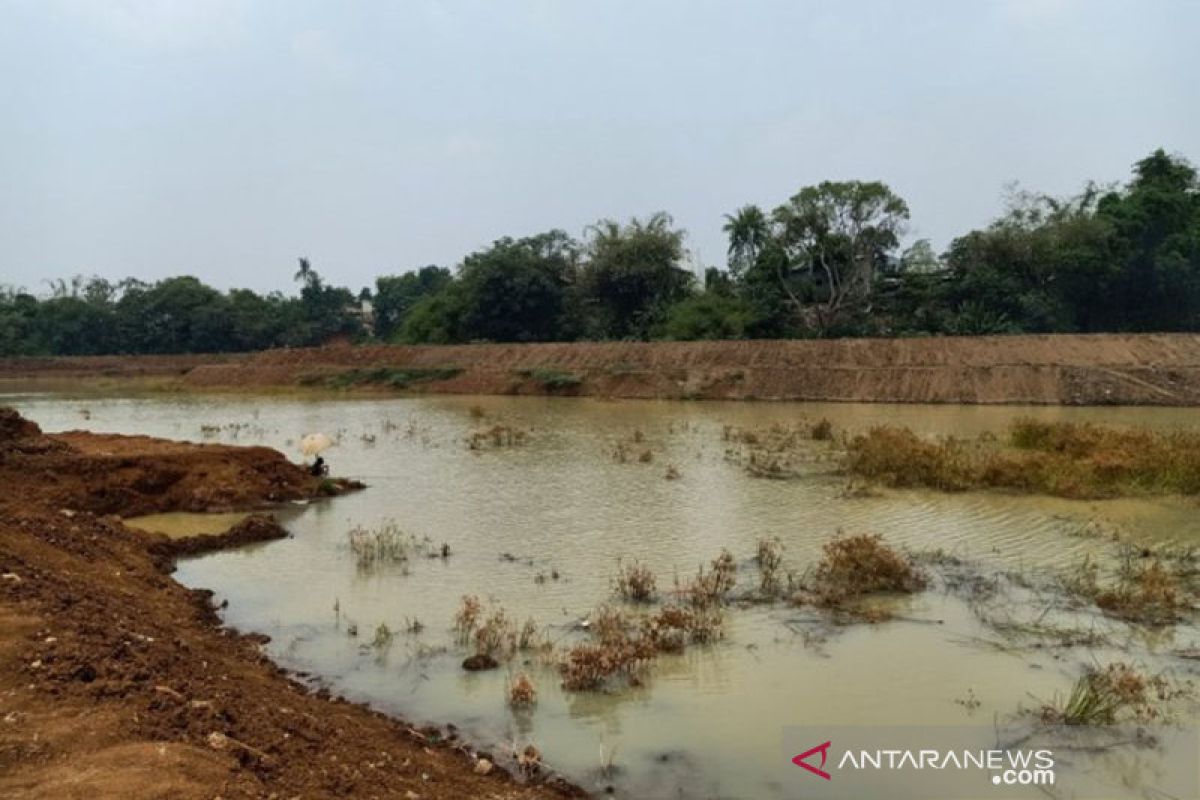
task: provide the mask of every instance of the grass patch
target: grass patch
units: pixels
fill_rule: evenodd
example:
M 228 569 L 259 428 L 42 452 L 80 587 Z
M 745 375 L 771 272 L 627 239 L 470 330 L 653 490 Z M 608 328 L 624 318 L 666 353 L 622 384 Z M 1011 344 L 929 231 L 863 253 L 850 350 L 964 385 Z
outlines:
M 363 386 L 377 386 L 403 390 L 414 384 L 448 380 L 462 373 L 463 369 L 459 367 L 411 368 L 381 368 L 353 369 L 332 374 L 313 373 L 301 376 L 298 381 L 303 386 L 321 386 L 332 389 L 345 389 Z
M 571 372 L 552 368 L 518 369 L 517 374 L 524 378 L 536 381 L 544 388 L 551 391 L 564 391 L 576 389 L 582 384 L 583 378 Z
M 1070 593 L 1091 601 L 1108 615 L 1130 622 L 1154 626 L 1171 625 L 1181 620 L 1193 607 L 1194 597 L 1177 574 L 1166 566 L 1161 558 L 1145 556 L 1135 548 L 1126 548 L 1114 583 L 1107 586 L 1100 584 L 1098 565 L 1089 558 L 1062 577 L 1063 587 Z
M 1077 680 L 1068 696 L 1042 706 L 1038 715 L 1044 723 L 1056 725 L 1083 726 L 1101 726 L 1112 725 L 1127 718 L 1142 723 L 1154 721 L 1162 715 L 1162 704 L 1176 698 L 1190 693 L 1190 687 L 1173 685 L 1161 675 L 1147 676 L 1125 663 L 1113 663 L 1102 669 L 1091 669 Z
M 1200 491 L 1200 435 L 1192 433 L 1162 433 L 1140 429 L 1127 430 L 1089 424 L 1046 422 L 1024 419 L 1012 423 L 1005 443 L 987 435 L 971 441 L 951 438 L 937 441 L 924 440 L 906 428 L 880 426 L 850 440 L 844 468 L 852 475 L 872 479 L 893 487 L 925 487 L 948 491 L 994 488 L 1083 499 L 1143 494 L 1194 494 Z
M 386 521 L 377 527 L 369 528 L 357 525 L 347 533 L 350 548 L 356 559 L 359 570 L 371 570 L 389 564 L 406 564 L 412 556 L 427 552 L 431 543 L 428 539 L 420 539 L 401 530 L 395 521 Z

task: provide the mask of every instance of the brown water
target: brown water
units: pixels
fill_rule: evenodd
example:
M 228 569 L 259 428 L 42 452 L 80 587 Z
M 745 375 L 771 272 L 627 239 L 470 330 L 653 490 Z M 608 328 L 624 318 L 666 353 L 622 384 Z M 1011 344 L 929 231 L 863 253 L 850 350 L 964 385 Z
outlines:
M 849 432 L 881 423 L 904 424 L 922 433 L 965 435 L 1001 430 L 1018 415 L 1183 429 L 1194 424 L 1195 411 L 1179 409 L 1095 409 L 807 404 L 608 402 L 590 399 L 436 397 L 377 400 L 192 397 L 111 398 L 23 395 L 4 399 L 51 431 L 75 428 L 274 446 L 299 459 L 295 443 L 307 432 L 324 431 L 340 441 L 326 456 L 334 473 L 364 480 L 369 490 L 287 513 L 290 539 L 183 562 L 176 577 L 228 600 L 227 622 L 272 636 L 269 652 L 285 666 L 310 673 L 340 692 L 418 722 L 452 722 L 496 752 L 535 742 L 551 765 L 591 789 L 610 786 L 627 797 L 794 797 L 804 786 L 781 755 L 781 731 L 793 725 L 972 725 L 987 734 L 994 722 L 1067 690 L 1085 665 L 1119 659 L 1185 672 L 1191 667 L 1169 653 L 1198 645 L 1194 626 L 1149 638 L 1097 617 L 1086 621 L 1123 642 L 1114 648 L 1016 651 L 987 645 L 997 638 L 959 596 L 937 589 L 897 602 L 898 621 L 828 631 L 815 614 L 781 604 L 732 608 L 722 642 L 660 659 L 643 688 L 606 693 L 564 693 L 553 665 L 534 660 L 487 673 L 465 673 L 449 626 L 463 594 L 479 594 L 521 619 L 532 615 L 557 642 L 574 640 L 576 623 L 610 595 L 616 560 L 638 558 L 656 571 L 662 588 L 727 547 L 737 558 L 743 584 L 757 581 L 751 557 L 760 537 L 780 537 L 788 567 L 802 573 L 836 531 L 883 533 L 890 543 L 921 551 L 941 549 L 976 564 L 985 574 L 1011 569 L 1041 576 L 1091 557 L 1110 560 L 1113 545 L 1102 537 L 1076 535 L 1089 521 L 1100 520 L 1134 542 L 1200 544 L 1200 520 L 1195 501 L 1179 498 L 1086 502 L 980 493 L 885 492 L 873 497 L 846 498 L 830 444 L 807 444 L 801 478 L 784 481 L 753 478 L 726 456 L 725 425 L 753 428 L 825 417 Z M 348 529 L 387 520 L 452 549 L 452 557 L 363 574 L 346 547 Z M 1104 796 L 1141 796 L 1144 790 L 1120 762 L 1072 777 L 1084 791 L 1106 786 Z M 530 431 L 525 445 L 473 452 L 464 442 L 469 433 L 498 421 Z M 506 684 L 515 671 L 529 671 L 540 693 L 533 711 L 514 713 L 505 702 Z M 655 457 L 650 464 L 614 460 L 613 448 L 638 432 Z M 1047 609 L 1015 601 L 1002 611 L 1016 620 L 1043 619 Z M 389 649 L 370 648 L 371 634 L 382 621 L 398 634 Z M 195 522 L 168 514 L 148 527 L 178 530 Z M 419 635 L 402 632 L 413 619 L 425 625 Z M 668 464 L 681 476 L 665 480 Z

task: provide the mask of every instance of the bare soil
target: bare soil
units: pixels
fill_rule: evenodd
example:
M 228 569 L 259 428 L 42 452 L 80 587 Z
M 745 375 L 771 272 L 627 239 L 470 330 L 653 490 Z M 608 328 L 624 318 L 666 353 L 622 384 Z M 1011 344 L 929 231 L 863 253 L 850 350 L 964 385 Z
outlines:
M 441 346 L 341 346 L 273 350 L 245 355 L 0 359 L 0 385 L 22 384 L 30 380 L 153 381 L 161 386 L 195 390 L 254 390 L 319 386 L 351 370 L 426 370 L 440 377 L 410 382 L 403 390 L 473 394 L 573 394 L 620 398 L 800 400 L 872 402 L 1188 405 L 1200 405 L 1200 334 L 1097 334 L 830 340 L 496 344 Z M 366 384 L 361 389 L 392 392 L 396 387 Z M 569 377 L 568 381 L 546 381 L 547 372 Z
M 117 514 L 256 507 L 275 501 L 314 497 L 318 481 L 275 451 L 79 433 L 48 436 L 9 409 L 0 409 L 0 654 L 0 798 L 112 798 L 537 798 L 575 791 L 569 785 L 519 785 L 499 768 L 478 775 L 470 750 L 445 732 L 412 729 L 408 724 L 313 690 L 291 679 L 261 653 L 262 639 L 223 628 L 206 592 L 186 589 L 170 577 L 173 556 L 219 542 L 228 545 L 282 535 L 270 519 L 255 514 L 224 537 L 206 537 L 203 544 L 146 534 L 125 527 Z

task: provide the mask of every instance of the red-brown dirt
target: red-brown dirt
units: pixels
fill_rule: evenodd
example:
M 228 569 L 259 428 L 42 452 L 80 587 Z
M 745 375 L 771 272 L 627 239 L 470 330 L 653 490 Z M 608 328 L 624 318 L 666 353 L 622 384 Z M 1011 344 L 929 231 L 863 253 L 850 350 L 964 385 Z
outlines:
M 0 797 L 44 800 L 268 798 L 533 798 L 556 796 L 550 785 L 517 785 L 499 769 L 477 775 L 465 747 L 433 731 L 414 731 L 402 722 L 308 689 L 290 679 L 260 652 L 261 639 L 223 629 L 206 592 L 188 590 L 170 577 L 171 557 L 192 547 L 128 529 L 113 513 L 258 506 L 270 501 L 314 496 L 318 481 L 277 453 L 262 448 L 186 445 L 151 439 L 74 433 L 48 437 L 10 410 L 0 409 L 0 658 Z M 268 519 L 253 516 L 230 532 L 227 543 L 280 535 Z
M 831 340 L 497 344 L 442 346 L 333 346 L 322 348 L 274 350 L 240 356 L 121 357 L 0 360 L 0 381 L 150 378 L 181 389 L 260 389 L 319 385 L 350 370 L 460 370 L 451 378 L 412 381 L 407 390 L 475 394 L 575 394 L 622 398 L 733 399 L 883 402 L 1200 405 L 1200 334 L 1098 334 Z M 538 377 L 539 370 L 570 376 L 569 385 L 551 385 Z

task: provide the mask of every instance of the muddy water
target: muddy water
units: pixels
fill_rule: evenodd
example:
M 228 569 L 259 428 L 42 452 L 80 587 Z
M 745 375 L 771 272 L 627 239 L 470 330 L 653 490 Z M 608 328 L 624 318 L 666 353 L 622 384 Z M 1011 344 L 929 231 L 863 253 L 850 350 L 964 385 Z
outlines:
M 847 498 L 831 445 L 815 442 L 806 450 L 801 478 L 783 481 L 752 478 L 726 455 L 725 425 L 753 428 L 825 417 L 849 432 L 886 421 L 929 434 L 969 435 L 1002 429 L 1017 415 L 1178 428 L 1194 425 L 1193 410 L 634 402 L 537 398 L 427 398 L 372 400 L 203 397 L 112 398 L 22 395 L 3 399 L 51 431 L 76 428 L 277 447 L 298 457 L 296 443 L 303 434 L 321 430 L 340 440 L 326 455 L 334 473 L 366 481 L 368 491 L 286 513 L 291 539 L 186 561 L 176 576 L 228 600 L 227 622 L 270 635 L 272 656 L 348 695 L 415 721 L 452 722 L 497 752 L 535 742 L 552 766 L 585 786 L 631 797 L 798 797 L 803 784 L 780 754 L 782 729 L 792 726 L 980 725 L 1066 692 L 1084 665 L 1119 657 L 1161 666 L 1171 650 L 1197 646 L 1196 630 L 1183 627 L 1165 638 L 1138 638 L 1138 650 L 1004 650 L 961 597 L 934 590 L 895 603 L 896 621 L 830 630 L 812 613 L 779 605 L 730 609 L 722 642 L 659 660 L 644 687 L 605 694 L 562 692 L 553 666 L 537 658 L 488 673 L 465 673 L 450 625 L 462 594 L 479 594 L 520 619 L 532 616 L 559 644 L 575 640 L 577 622 L 609 596 L 617 558 L 639 559 L 656 571 L 662 589 L 726 547 L 739 559 L 739 581 L 757 580 L 751 558 L 758 538 L 777 535 L 785 544 L 786 567 L 802 573 L 835 530 L 882 533 L 892 543 L 918 550 L 940 549 L 990 570 L 1041 573 L 1112 553 L 1105 538 L 1077 534 L 1096 519 L 1134 541 L 1200 544 L 1200 518 L 1193 500 L 1176 499 L 1081 502 L 991 494 L 887 493 Z M 387 520 L 452 551 L 449 559 L 415 559 L 408 566 L 361 572 L 345 544 L 348 529 Z M 473 452 L 464 441 L 471 432 L 499 422 L 530 431 L 523 446 Z M 536 708 L 516 714 L 505 703 L 505 687 L 515 671 L 529 672 L 539 690 Z M 1077 779 L 1107 787 L 1108 796 L 1140 796 L 1119 762 Z M 615 444 L 639 437 L 654 456 L 649 464 L 614 459 Z M 397 634 L 388 648 L 368 644 L 380 622 Z M 1046 609 L 1013 607 L 1013 619 L 1041 618 Z M 193 524 L 174 517 L 165 527 Z M 681 476 L 666 480 L 668 465 Z
M 172 512 L 128 518 L 124 520 L 125 524 L 136 529 L 165 535 L 173 539 L 201 536 L 218 535 L 244 520 L 249 515 L 245 513 L 223 513 L 201 514 L 181 512 Z

